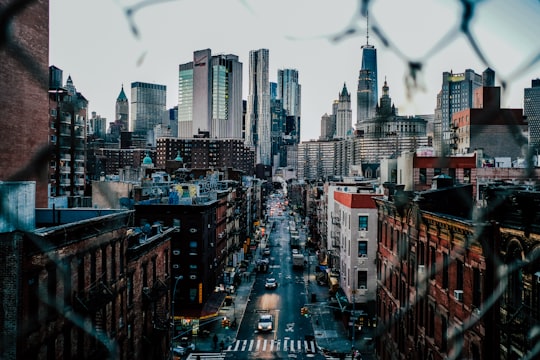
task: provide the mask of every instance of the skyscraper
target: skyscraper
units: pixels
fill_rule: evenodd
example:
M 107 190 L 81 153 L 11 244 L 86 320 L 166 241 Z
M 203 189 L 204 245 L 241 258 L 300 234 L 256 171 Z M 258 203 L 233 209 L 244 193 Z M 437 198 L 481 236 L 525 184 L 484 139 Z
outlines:
M 153 130 L 154 125 L 161 124 L 166 110 L 166 85 L 163 85 L 139 82 L 133 82 L 131 85 L 131 126 L 130 130 L 136 135 L 142 136 L 146 136 L 148 131 Z
M 207 132 L 211 138 L 242 138 L 242 64 L 236 55 L 211 55 L 211 49 L 194 51 L 193 62 L 179 65 L 179 89 L 178 100 L 179 138 L 190 138 L 202 131 Z
M 452 115 L 456 112 L 473 107 L 474 91 L 483 85 L 482 75 L 476 73 L 470 69 L 466 69 L 464 73 L 443 72 L 441 89 L 437 96 L 437 106 L 435 110 L 434 133 L 433 143 L 435 150 L 438 155 L 448 155 L 453 145 L 453 132 L 451 127 Z M 485 74 L 488 79 L 486 83 L 489 84 L 494 75 L 490 72 Z
M 255 148 L 256 158 L 256 163 L 269 166 L 271 165 L 271 127 L 270 104 L 269 62 L 269 49 L 250 50 L 249 57 L 249 90 L 246 113 L 246 144 Z
M 298 71 L 294 69 L 280 69 L 278 72 L 278 89 L 277 98 L 282 100 L 283 109 L 285 110 L 288 116 L 293 117 L 292 124 L 295 128 L 291 129 L 291 139 L 292 143 L 298 144 L 300 137 L 301 100 L 301 86 L 298 81 Z
M 533 79 L 531 82 L 531 88 L 524 88 L 524 114 L 528 122 L 529 130 L 529 144 L 530 148 L 538 150 L 540 147 L 540 79 Z
M 129 127 L 129 102 L 127 97 L 124 91 L 123 84 L 121 90 L 117 98 L 115 108 L 115 122 L 117 122 L 119 126 L 121 131 L 128 131 Z
M 374 117 L 378 99 L 377 62 L 377 52 L 374 46 L 369 44 L 369 34 L 366 35 L 366 44 L 362 46 L 362 57 L 361 68 L 359 72 L 357 94 L 357 123 L 367 120 Z
M 352 125 L 352 114 L 351 105 L 350 94 L 347 89 L 345 82 L 342 90 L 339 95 L 337 107 L 336 120 L 336 132 L 334 137 L 340 139 L 344 139 L 351 135 Z

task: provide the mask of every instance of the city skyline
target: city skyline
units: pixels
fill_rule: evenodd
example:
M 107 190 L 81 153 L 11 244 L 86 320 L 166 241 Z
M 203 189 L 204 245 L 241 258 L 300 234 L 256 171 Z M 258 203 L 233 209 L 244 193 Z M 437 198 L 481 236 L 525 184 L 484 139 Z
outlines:
M 123 13 L 130 4 L 100 0 L 94 2 L 55 0 L 50 2 L 50 63 L 64 70 L 65 78 L 70 74 L 79 91 L 89 100 L 89 112 L 95 111 L 110 122 L 114 120 L 115 101 L 121 88 L 138 81 L 167 85 L 167 109 L 177 105 L 178 81 L 178 65 L 192 60 L 193 52 L 207 47 L 215 54 L 234 54 L 247 65 L 249 51 L 268 47 L 270 54 L 270 81 L 276 81 L 278 68 L 297 68 L 302 86 L 302 141 L 319 138 L 321 116 L 332 111 L 332 105 L 344 82 L 354 95 L 362 58 L 361 46 L 366 43 L 365 18 L 359 15 L 359 1 L 349 0 L 336 5 L 322 2 L 298 2 L 290 4 L 285 2 L 255 3 L 251 1 L 211 2 L 178 1 L 158 2 L 149 6 L 141 6 L 132 14 L 138 37 L 129 30 L 132 25 Z M 500 0 L 477 4 L 470 29 L 488 63 L 484 64 L 475 54 L 463 33 L 445 38 L 447 33 L 459 25 L 460 2 L 447 2 L 443 4 L 417 0 L 404 5 L 392 0 L 370 1 L 370 27 L 378 29 L 379 33 L 370 30 L 369 43 L 376 47 L 378 54 L 378 83 L 382 84 L 385 78 L 392 89 L 392 98 L 401 115 L 433 113 L 436 105 L 436 96 L 441 87 L 441 76 L 444 71 L 463 72 L 469 68 L 480 74 L 489 66 L 498 74 L 494 85 L 501 85 L 501 79 L 507 81 L 508 91 L 502 93 L 502 106 L 522 108 L 524 88 L 529 87 L 532 79 L 539 77 L 538 65 L 534 63 L 518 76 L 513 76 L 523 65 L 529 63 L 539 50 L 534 36 L 540 25 L 535 19 L 540 12 L 538 4 L 528 0 L 519 1 L 509 6 Z M 417 94 L 408 102 L 406 91 L 406 62 L 416 60 L 424 64 Z M 98 23 L 81 26 L 79 13 L 90 19 L 100 19 Z M 247 66 L 243 71 L 243 99 L 247 99 Z M 350 34 L 333 43 L 330 38 L 344 34 Z M 84 51 L 73 51 L 77 44 L 84 44 Z M 353 119 L 356 119 L 356 101 L 353 95 Z M 391 43 L 386 47 L 381 34 Z M 444 38 L 444 45 L 435 46 Z M 290 11 L 280 11 L 285 5 Z M 209 2 L 213 12 L 208 12 Z

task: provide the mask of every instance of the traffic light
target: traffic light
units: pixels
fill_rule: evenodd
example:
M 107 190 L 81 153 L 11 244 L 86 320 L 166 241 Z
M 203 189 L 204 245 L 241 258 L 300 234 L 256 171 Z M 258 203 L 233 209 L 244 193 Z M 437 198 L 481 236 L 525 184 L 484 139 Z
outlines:
M 230 320 L 225 317 L 224 319 L 223 317 L 221 324 L 223 328 L 228 329 L 229 329 L 230 325 Z
M 306 316 L 306 318 L 309 314 L 309 311 L 307 307 L 302 307 L 301 310 L 301 315 Z

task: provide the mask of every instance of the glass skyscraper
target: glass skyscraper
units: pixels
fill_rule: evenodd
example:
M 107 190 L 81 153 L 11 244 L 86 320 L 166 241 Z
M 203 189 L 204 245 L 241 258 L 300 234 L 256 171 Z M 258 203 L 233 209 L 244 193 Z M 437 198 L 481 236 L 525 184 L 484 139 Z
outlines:
M 166 110 L 166 86 L 164 85 L 155 84 L 140 82 L 133 82 L 131 85 L 131 126 L 130 130 L 134 133 L 138 135 L 146 136 L 148 131 L 153 129 L 154 125 L 161 124 Z
M 357 94 L 357 123 L 367 120 L 375 116 L 375 111 L 378 99 L 377 62 L 377 52 L 374 46 L 368 43 L 362 46 L 362 57 L 361 68 L 359 72 Z
M 254 147 L 256 154 L 256 163 L 269 166 L 272 165 L 271 156 L 271 126 L 270 103 L 269 61 L 269 49 L 250 50 L 249 57 L 249 90 L 246 113 L 246 145 Z
M 242 63 L 238 61 L 238 55 L 218 55 L 212 56 L 210 49 L 194 51 L 194 61 L 179 65 L 179 89 L 178 100 L 179 138 L 190 138 L 202 131 L 207 132 L 211 138 L 242 138 Z

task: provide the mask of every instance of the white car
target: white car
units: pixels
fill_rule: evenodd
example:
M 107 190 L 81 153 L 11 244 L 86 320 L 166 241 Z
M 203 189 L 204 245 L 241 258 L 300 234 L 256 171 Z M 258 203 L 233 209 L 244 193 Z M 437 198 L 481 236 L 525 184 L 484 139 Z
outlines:
M 265 314 L 260 316 L 258 323 L 258 330 L 263 332 L 272 331 L 273 327 L 273 316 L 269 314 Z
M 273 289 L 277 288 L 277 282 L 275 278 L 267 278 L 265 284 L 265 288 L 268 289 Z

